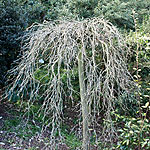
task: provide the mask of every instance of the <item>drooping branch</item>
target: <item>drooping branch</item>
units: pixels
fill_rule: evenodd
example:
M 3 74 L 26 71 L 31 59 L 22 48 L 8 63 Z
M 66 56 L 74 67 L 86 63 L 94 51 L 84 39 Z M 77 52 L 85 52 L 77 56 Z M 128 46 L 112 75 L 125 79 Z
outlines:
M 29 103 L 33 103 L 35 99 L 40 97 L 43 101 L 40 111 L 44 111 L 44 118 L 49 115 L 49 126 L 52 126 L 51 134 L 52 140 L 57 130 L 60 131 L 60 124 L 63 114 L 63 101 L 66 101 L 65 96 L 69 92 L 71 97 L 73 92 L 79 93 L 74 89 L 71 76 L 75 76 L 74 68 L 78 68 L 80 87 L 80 95 L 82 108 L 83 122 L 83 133 L 87 138 L 88 132 L 88 125 L 94 129 L 95 127 L 99 125 L 98 117 L 101 111 L 104 110 L 104 117 L 110 123 L 105 131 L 107 130 L 109 134 L 106 140 L 112 141 L 115 130 L 111 121 L 111 112 L 114 108 L 114 99 L 124 91 L 128 92 L 128 90 L 132 85 L 131 78 L 126 66 L 124 54 L 125 52 L 123 48 L 124 43 L 122 38 L 115 27 L 105 20 L 99 18 L 89 19 L 82 21 L 66 21 L 46 22 L 42 24 L 35 24 L 28 30 L 28 34 L 24 38 L 23 55 L 16 68 L 11 70 L 10 73 L 16 76 L 16 72 L 18 73 L 9 91 L 13 96 L 13 92 L 17 90 L 20 97 L 24 98 L 24 91 L 31 90 L 29 101 Z M 84 140 L 86 147 L 87 147 L 86 141 L 90 140 L 86 138 Z M 63 87 L 67 83 L 67 90 Z M 38 75 L 42 72 L 42 76 Z M 55 143 L 55 139 L 51 141 Z

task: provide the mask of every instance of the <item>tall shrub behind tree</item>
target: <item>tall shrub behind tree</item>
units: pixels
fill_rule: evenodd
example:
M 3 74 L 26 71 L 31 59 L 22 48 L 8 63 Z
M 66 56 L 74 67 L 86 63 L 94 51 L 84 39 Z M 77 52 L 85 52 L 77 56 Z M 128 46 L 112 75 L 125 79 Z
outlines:
M 0 0 L 0 48 L 0 85 L 5 85 L 7 79 L 6 75 L 8 70 L 12 67 L 12 63 L 17 59 L 18 55 L 20 52 L 21 46 L 21 42 L 20 37 L 23 36 L 25 28 L 32 24 L 34 21 L 43 22 L 44 18 L 41 17 L 44 7 L 39 1 L 33 2 L 33 1 L 15 0 Z M 26 3 L 27 1 L 27 5 Z
M 4 84 L 6 80 L 5 74 L 6 75 L 8 69 L 10 69 L 11 65 L 11 64 L 16 58 L 20 49 L 20 42 L 18 38 L 21 36 L 24 24 L 24 22 L 21 18 L 21 12 L 19 7 L 14 4 L 17 4 L 11 1 L 12 0 L 8 1 L 7 0 L 5 1 L 0 1 L 0 84 Z

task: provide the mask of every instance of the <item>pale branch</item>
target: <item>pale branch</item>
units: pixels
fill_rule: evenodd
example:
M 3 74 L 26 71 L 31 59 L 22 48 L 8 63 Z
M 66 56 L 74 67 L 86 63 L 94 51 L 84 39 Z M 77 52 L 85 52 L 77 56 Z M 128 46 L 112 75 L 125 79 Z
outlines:
M 133 87 L 132 79 L 129 72 L 128 72 L 125 60 L 125 45 L 123 39 L 116 28 L 111 23 L 99 18 L 94 18 L 81 21 L 66 21 L 46 22 L 42 24 L 33 24 L 28 30 L 24 38 L 24 44 L 22 48 L 22 58 L 18 61 L 18 65 L 14 69 L 10 70 L 10 74 L 15 76 L 14 81 L 9 91 L 12 97 L 13 92 L 17 90 L 20 97 L 24 98 L 24 90 L 28 91 L 28 87 L 30 87 L 31 93 L 30 92 L 29 105 L 34 103 L 34 102 L 39 96 L 44 99 L 41 108 L 37 113 L 44 112 L 44 116 L 43 121 L 48 115 L 49 119 L 48 126 L 51 126 L 51 132 L 52 146 L 57 146 L 55 134 L 58 130 L 61 136 L 60 127 L 63 115 L 63 103 L 67 101 L 66 92 L 70 93 L 70 97 L 73 97 L 73 93 L 79 93 L 79 91 L 75 91 L 72 81 L 76 75 L 74 70 L 78 65 L 78 61 L 83 64 L 82 73 L 78 72 L 81 76 L 84 74 L 83 82 L 84 86 L 84 89 L 82 93 L 87 102 L 88 111 L 86 115 L 89 121 L 89 126 L 93 128 L 94 132 L 97 133 L 95 126 L 99 126 L 98 117 L 103 108 L 105 113 L 104 116 L 106 121 L 110 123 L 103 128 L 108 132 L 104 135 L 106 141 L 112 142 L 114 137 L 116 136 L 115 129 L 112 122 L 111 113 L 114 109 L 114 102 L 119 95 L 114 94 L 116 93 L 120 94 L 124 92 L 128 93 L 130 88 Z M 44 75 L 40 78 L 35 77 L 38 70 L 45 71 Z M 82 63 L 79 59 L 79 54 L 82 53 Z M 65 81 L 67 85 L 67 92 L 64 88 Z M 62 80 L 65 75 L 66 77 L 66 81 Z M 44 62 L 40 64 L 41 58 Z M 39 94 L 41 90 L 43 93 Z M 48 79 L 48 81 L 44 80 Z

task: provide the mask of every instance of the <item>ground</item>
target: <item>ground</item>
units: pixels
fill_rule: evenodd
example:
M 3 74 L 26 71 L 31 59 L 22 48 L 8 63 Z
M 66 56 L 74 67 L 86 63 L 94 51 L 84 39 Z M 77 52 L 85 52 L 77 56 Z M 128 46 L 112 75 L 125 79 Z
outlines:
M 51 149 L 47 146 L 49 141 L 48 138 L 48 129 L 41 137 L 41 135 L 39 136 L 37 132 L 36 134 L 32 125 L 28 126 L 32 128 L 29 129 L 28 127 L 27 129 L 23 131 L 21 127 L 19 127 L 21 123 L 18 118 L 20 117 L 16 115 L 17 114 L 14 109 L 12 105 L 7 103 L 3 104 L 0 104 L 0 150 L 43 150 L 41 149 L 46 150 Z M 60 144 L 59 147 L 60 150 L 69 150 L 70 148 L 65 144 Z M 10 114 L 10 110 L 11 108 L 11 112 Z M 14 115 L 15 114 L 15 117 Z
M 22 113 L 14 103 L 7 101 L 3 101 L 2 103 L 2 93 L 0 93 L 0 150 L 51 150 L 49 143 L 50 143 L 49 134 L 50 136 L 50 131 L 48 128 L 41 136 L 40 132 L 41 124 L 37 120 L 36 124 L 30 120 L 29 120 L 27 125 L 27 118 L 22 119 L 20 115 Z M 65 139 L 63 143 L 59 145 L 57 150 L 73 150 L 77 149 L 80 150 L 81 148 L 82 142 L 82 138 L 77 137 L 74 133 L 77 132 L 72 130 L 77 121 L 75 117 L 79 115 L 79 114 L 75 112 L 73 108 L 66 108 L 64 111 L 64 119 L 65 117 L 64 122 L 65 124 L 63 130 L 63 135 Z M 93 146 L 91 146 L 90 150 L 97 150 L 97 147 Z M 76 130 L 75 127 L 74 130 Z

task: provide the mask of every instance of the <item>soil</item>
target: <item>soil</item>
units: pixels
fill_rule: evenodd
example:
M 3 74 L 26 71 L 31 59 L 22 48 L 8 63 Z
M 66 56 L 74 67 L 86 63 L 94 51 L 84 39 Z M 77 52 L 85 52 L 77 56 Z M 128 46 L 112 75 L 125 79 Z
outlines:
M 12 104 L 8 102 L 2 102 L 1 98 L 0 101 L 0 150 L 54 150 L 56 149 L 51 149 L 50 146 L 47 146 L 49 141 L 45 140 L 46 138 L 47 140 L 50 133 L 50 131 L 49 130 L 45 131 L 45 133 L 41 136 L 35 136 L 31 138 L 21 137 L 17 136 L 19 131 L 15 133 L 13 129 L 11 133 L 11 130 L 7 131 L 5 127 L 5 121 L 10 121 L 8 120 L 17 117 L 12 115 L 9 110 L 16 111 L 13 105 L 14 104 Z M 75 116 L 78 116 L 79 114 L 77 111 L 72 108 L 68 109 L 65 109 L 65 115 L 69 117 L 68 118 L 64 120 L 64 121 L 68 127 L 69 126 L 68 130 L 70 133 L 70 131 L 73 127 L 74 126 L 73 119 L 75 119 Z M 64 142 L 63 144 L 59 144 L 57 150 L 72 150 L 72 149 L 68 147 Z M 91 146 L 90 150 L 97 150 L 97 147 Z M 2 96 L 2 89 L 0 92 L 0 97 L 3 97 Z M 10 129 L 12 128 L 14 127 L 10 127 Z M 79 109 L 78 107 L 77 109 Z M 77 128 L 79 128 L 78 126 Z M 64 117 L 65 119 L 65 116 Z
M 13 116 L 9 113 L 7 113 L 10 108 L 10 105 L 2 103 L 0 105 L 0 150 L 32 150 L 49 150 L 51 149 L 46 146 L 47 144 L 45 140 L 45 139 L 48 134 L 49 133 L 46 133 L 41 137 L 36 136 L 29 139 L 23 138 L 19 138 L 21 137 L 17 136 L 17 133 L 13 132 L 9 132 L 5 130 L 5 123 L 4 125 L 5 120 L 9 120 L 10 117 L 11 119 L 15 116 Z M 69 149 L 65 144 L 61 144 L 60 146 L 59 144 L 59 150 L 69 150 Z

